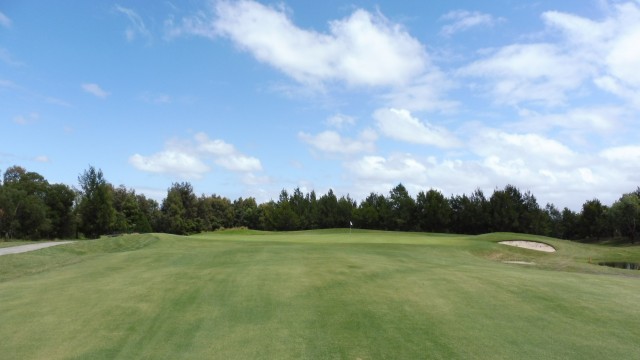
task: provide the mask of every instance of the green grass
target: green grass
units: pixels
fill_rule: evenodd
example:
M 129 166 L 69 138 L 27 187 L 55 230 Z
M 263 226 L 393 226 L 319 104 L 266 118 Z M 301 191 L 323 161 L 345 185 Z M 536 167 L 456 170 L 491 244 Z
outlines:
M 33 241 L 29 241 L 14 240 L 10 241 L 0 241 L 0 248 L 10 247 L 24 245 L 35 243 L 37 243 Z
M 163 235 L 134 235 L 79 242 L 29 253 L 0 256 L 0 352 L 2 359 L 140 359 L 212 358 L 227 359 L 562 359 L 640 359 L 640 272 L 608 268 L 588 263 L 609 260 L 640 261 L 640 247 L 610 247 L 578 244 L 554 239 L 507 233 L 472 236 L 334 230 L 282 233 L 234 230 L 186 237 Z M 550 254 L 500 245 L 498 240 L 535 239 L 556 247 L 558 252 Z M 505 264 L 507 260 L 529 261 L 535 265 Z

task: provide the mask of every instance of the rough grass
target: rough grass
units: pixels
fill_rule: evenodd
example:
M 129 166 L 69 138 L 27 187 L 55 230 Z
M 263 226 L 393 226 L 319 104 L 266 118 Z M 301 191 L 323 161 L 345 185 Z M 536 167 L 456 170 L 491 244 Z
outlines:
M 470 359 L 567 359 L 640 358 L 640 273 L 588 264 L 606 260 L 640 261 L 639 247 L 611 248 L 515 234 L 491 234 L 477 237 L 428 234 L 394 233 L 343 230 L 279 233 L 233 230 L 188 237 L 161 235 L 136 235 L 81 242 L 0 258 L 0 353 L 3 359 L 45 358 L 49 359 L 182 358 L 259 359 L 416 359 Z M 540 240 L 559 249 L 555 254 L 542 253 L 497 244 L 498 240 Z M 529 261 L 536 265 L 504 264 L 504 260 Z
M 31 244 L 37 242 L 31 241 L 20 241 L 16 240 L 6 241 L 0 240 L 0 248 L 17 246 Z

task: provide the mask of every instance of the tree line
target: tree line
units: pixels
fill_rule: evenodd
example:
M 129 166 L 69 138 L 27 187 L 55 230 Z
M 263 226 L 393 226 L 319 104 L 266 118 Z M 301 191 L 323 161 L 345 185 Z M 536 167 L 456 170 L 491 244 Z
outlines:
M 529 191 L 523 192 L 513 185 L 507 185 L 502 189 L 496 189 L 488 198 L 480 188 L 469 194 L 446 196 L 434 189 L 419 192 L 414 199 L 402 184 L 398 184 L 385 195 L 372 192 L 363 200 L 358 203 L 348 195 L 339 197 L 331 190 L 319 196 L 313 191 L 304 194 L 298 187 L 291 192 L 283 189 L 280 193 L 278 199 L 259 204 L 251 197 L 232 200 L 214 194 L 197 196 L 189 182 L 173 182 L 161 204 L 122 185 L 115 187 L 106 180 L 102 171 L 91 166 L 78 176 L 78 188 L 62 184 L 51 184 L 41 175 L 19 166 L 12 166 L 5 171 L 0 184 L 0 236 L 6 238 L 34 239 L 94 238 L 107 234 L 161 232 L 184 235 L 225 228 L 244 227 L 252 229 L 287 231 L 345 227 L 352 226 L 364 229 L 470 234 L 504 231 L 544 235 L 565 239 L 585 241 L 598 241 L 603 238 L 625 237 L 633 244 L 640 232 L 640 189 L 623 195 L 609 207 L 595 199 L 586 201 L 579 213 L 567 208 L 559 210 L 553 204 L 539 205 L 534 195 Z

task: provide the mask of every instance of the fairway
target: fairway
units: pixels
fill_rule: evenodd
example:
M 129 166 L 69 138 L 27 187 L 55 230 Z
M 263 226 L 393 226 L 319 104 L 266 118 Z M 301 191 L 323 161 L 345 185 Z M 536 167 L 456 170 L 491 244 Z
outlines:
M 74 243 L 0 258 L 0 358 L 5 359 L 209 359 L 636 359 L 640 358 L 640 271 L 615 269 L 594 265 L 599 261 L 640 261 L 640 248 L 594 246 L 526 235 L 505 233 L 471 236 L 341 230 L 280 233 L 234 230 L 185 237 L 155 234 L 122 236 Z M 553 254 L 497 244 L 504 240 L 541 240 L 557 249 Z

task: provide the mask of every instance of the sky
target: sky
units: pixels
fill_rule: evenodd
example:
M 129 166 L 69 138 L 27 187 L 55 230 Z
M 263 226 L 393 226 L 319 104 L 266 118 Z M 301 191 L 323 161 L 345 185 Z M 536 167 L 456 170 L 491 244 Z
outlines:
M 254 197 L 260 202 L 277 199 L 281 189 L 337 193 L 362 201 L 370 192 L 385 194 L 400 182 L 413 194 L 434 188 L 449 197 L 482 189 L 487 196 L 508 184 L 533 193 L 542 207 L 547 203 L 578 210 L 585 201 L 596 198 L 608 205 L 640 184 L 640 0 L 440 1 L 335 0 L 319 1 L 213 0 L 163 1 L 5 0 L 0 3 L 0 172 L 16 164 L 43 175 L 49 182 L 77 186 L 77 177 L 91 165 L 102 170 L 107 180 L 161 201 L 172 183 L 189 181 L 197 194 L 218 194 L 232 199 Z

